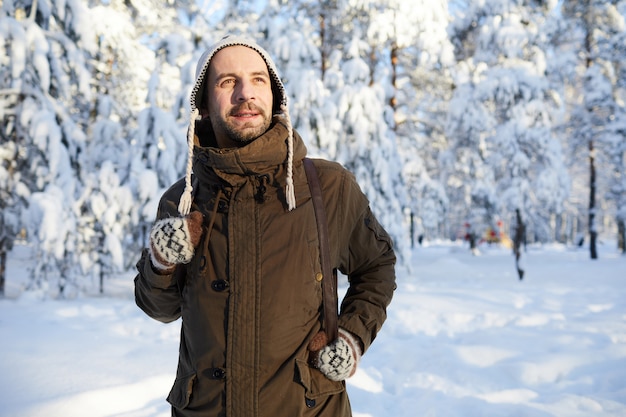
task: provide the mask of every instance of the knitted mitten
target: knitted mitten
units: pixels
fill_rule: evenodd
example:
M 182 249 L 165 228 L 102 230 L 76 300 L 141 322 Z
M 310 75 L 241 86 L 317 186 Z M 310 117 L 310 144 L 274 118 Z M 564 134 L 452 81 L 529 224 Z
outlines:
M 194 255 L 195 249 L 199 242 L 202 234 L 202 226 L 203 216 L 199 211 L 193 211 L 188 216 L 165 218 L 157 221 L 152 228 L 150 235 L 150 258 L 153 266 L 162 271 L 172 271 L 177 264 L 185 263 L 189 263 Z
M 327 337 L 324 332 L 320 332 L 313 338 L 309 344 L 309 349 L 311 352 L 310 360 L 313 366 L 317 368 L 329 379 L 335 381 L 342 381 L 352 376 L 355 372 L 361 356 L 361 350 L 358 342 L 355 337 L 344 329 L 339 328 L 339 337 L 331 343 L 327 343 Z

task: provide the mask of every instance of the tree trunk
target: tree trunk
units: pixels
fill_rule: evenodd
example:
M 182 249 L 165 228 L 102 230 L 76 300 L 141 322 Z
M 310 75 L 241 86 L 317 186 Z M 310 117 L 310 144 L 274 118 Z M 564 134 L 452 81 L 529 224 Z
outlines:
M 320 42 L 321 64 L 320 62 L 321 68 L 320 67 L 321 75 L 321 81 L 323 82 L 325 77 L 325 73 L 327 65 L 328 55 L 327 57 L 326 34 L 326 18 L 323 12 L 320 15 Z
M 390 53 L 391 73 L 391 83 L 393 88 L 393 92 L 394 92 L 392 96 L 389 100 L 389 104 L 393 111 L 394 116 L 396 112 L 397 102 L 396 94 L 397 88 L 397 78 L 398 56 L 398 51 L 399 49 L 395 41 L 391 49 Z M 394 122 L 394 131 L 396 127 Z
M 520 210 L 516 208 L 516 219 L 517 223 L 514 236 L 513 247 L 515 257 L 516 267 L 518 274 L 519 280 L 522 280 L 524 276 L 524 271 L 521 267 L 520 259 L 521 257 L 521 247 L 524 242 L 525 244 L 525 236 L 526 232 L 525 225 L 522 220 Z
M 415 217 L 413 212 L 411 212 L 410 217 L 410 233 L 411 247 L 412 249 L 415 248 Z
M 590 134 L 588 145 L 589 149 L 590 183 L 588 227 L 590 238 L 590 253 L 591 259 L 597 259 L 598 256 L 596 243 L 597 239 L 597 232 L 595 224 L 596 196 L 596 180 L 595 153 L 592 126 L 589 126 Z M 585 1 L 586 9 L 586 15 L 585 23 L 586 27 L 585 46 L 585 50 L 587 55 L 586 62 L 586 67 L 590 68 L 593 64 L 591 47 L 592 41 L 592 24 L 590 21 L 592 15 L 591 5 L 589 0 Z M 587 110 L 591 113 L 592 109 Z
M 626 254 L 626 227 L 624 219 L 618 219 L 617 223 L 618 225 L 618 248 L 621 252 L 622 254 Z
M 99 292 L 101 295 L 104 294 L 104 265 L 100 264 L 99 279 Z
M 4 243 L 0 241 L 0 298 L 3 298 L 5 295 L 5 282 L 6 270 L 7 252 Z
M 325 74 L 329 67 L 329 59 L 333 48 L 337 46 L 336 37 L 337 26 L 336 18 L 338 13 L 337 10 L 337 0 L 326 0 L 319 2 L 319 14 L 320 46 L 321 64 L 320 62 L 321 79 L 323 83 L 325 78 Z
M 596 196 L 595 198 L 596 190 L 596 171 L 595 167 L 594 144 L 593 140 L 589 139 L 589 152 L 590 174 L 590 183 L 589 206 L 589 220 L 588 224 L 590 239 L 590 253 L 591 259 L 597 259 L 598 257 L 596 241 L 597 243 L 597 232 L 595 224 Z

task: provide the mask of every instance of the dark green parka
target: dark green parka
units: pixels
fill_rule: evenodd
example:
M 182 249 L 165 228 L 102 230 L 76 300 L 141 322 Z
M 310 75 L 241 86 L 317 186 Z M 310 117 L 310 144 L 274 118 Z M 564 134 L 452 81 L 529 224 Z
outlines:
M 315 279 L 321 269 L 316 221 L 302 161 L 307 150 L 295 131 L 293 175 L 297 208 L 288 212 L 285 198 L 285 164 L 287 128 L 277 121 L 266 134 L 242 148 L 225 151 L 217 148 L 196 146 L 194 152 L 195 193 L 192 210 L 199 210 L 204 216 L 203 236 L 191 262 L 181 266 L 172 275 L 161 275 L 154 270 L 145 249 L 137 266 L 139 272 L 135 280 L 136 304 L 153 318 L 163 322 L 170 322 L 182 317 L 182 328 L 177 376 L 168 398 L 174 416 L 199 417 L 298 417 L 302 416 L 349 417 L 351 413 L 344 382 L 333 382 L 308 364 L 307 343 L 319 331 L 322 300 L 321 282 Z M 355 335 L 364 351 L 369 347 L 386 318 L 386 310 L 395 288 L 395 257 L 390 238 L 371 212 L 367 200 L 352 175 L 337 163 L 314 159 L 319 176 L 329 225 L 332 264 L 348 277 L 349 287 L 341 303 L 339 326 Z M 178 216 L 177 205 L 185 183 L 180 180 L 162 196 L 157 217 Z

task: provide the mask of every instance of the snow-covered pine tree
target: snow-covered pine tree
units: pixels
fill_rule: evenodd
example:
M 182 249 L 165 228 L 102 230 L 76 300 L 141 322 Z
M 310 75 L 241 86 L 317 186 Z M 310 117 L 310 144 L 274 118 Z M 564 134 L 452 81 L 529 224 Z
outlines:
M 614 94 L 616 106 L 614 117 L 607 129 L 611 134 L 607 139 L 610 147 L 614 174 L 610 183 L 610 197 L 615 203 L 617 227 L 618 247 L 622 254 L 626 254 L 626 103 L 626 31 L 624 25 L 626 17 L 626 1 L 622 0 L 615 3 L 615 8 L 611 11 L 616 23 L 616 32 L 612 37 L 612 45 L 616 55 L 622 57 L 613 61 L 615 68 L 615 75 Z M 614 15 L 616 11 L 618 16 Z
M 450 112 L 446 130 L 450 145 L 448 184 L 453 205 L 464 205 L 470 223 L 497 230 L 497 219 L 510 221 L 519 208 L 532 240 L 551 241 L 551 218 L 562 211 L 569 189 L 569 181 L 564 165 L 560 143 L 552 136 L 552 128 L 559 111 L 559 103 L 545 76 L 546 58 L 543 52 L 542 27 L 547 10 L 544 5 L 530 1 L 487 1 L 469 7 L 463 16 L 456 19 L 452 31 L 458 62 L 456 77 L 457 88 L 450 104 Z
M 619 172 L 623 172 L 624 164 L 621 128 L 624 124 L 624 58 L 626 2 L 587 0 L 583 2 L 564 1 L 555 18 L 554 30 L 550 33 L 553 46 L 558 49 L 558 59 L 549 70 L 555 86 L 561 86 L 568 115 L 561 130 L 570 155 L 569 168 L 575 183 L 579 184 L 571 201 L 572 209 L 581 219 L 579 223 L 586 223 L 589 240 L 590 255 L 593 260 L 598 257 L 596 242 L 606 215 L 612 212 L 619 227 L 624 198 L 622 179 Z
M 11 118 L 5 133 L 18 148 L 17 153 L 27 162 L 16 177 L 28 196 L 28 210 L 19 209 L 23 226 L 34 249 L 37 261 L 33 266 L 31 288 L 45 288 L 49 286 L 48 278 L 54 279 L 55 291 L 63 296 L 89 287 L 89 273 L 102 276 L 129 268 L 138 255 L 137 247 L 142 245 L 141 223 L 153 218 L 160 189 L 158 177 L 166 184 L 181 175 L 182 169 L 172 162 L 185 142 L 184 133 L 169 111 L 158 113 L 164 108 L 170 109 L 180 92 L 179 61 L 163 63 L 172 57 L 164 55 L 162 60 L 155 59 L 156 54 L 182 49 L 189 51 L 188 40 L 172 36 L 159 47 L 162 35 L 182 33 L 176 8 L 157 2 L 132 3 L 115 1 L 89 9 L 81 2 L 29 1 L 4 1 L 1 27 L 3 53 L 8 66 L 2 66 L 2 91 L 8 94 L 2 100 L 3 116 Z M 152 109 L 137 117 L 148 96 Z M 165 79 L 161 86 L 150 83 L 160 77 Z M 156 132 L 152 137 L 144 132 Z
M 189 25 L 201 25 L 204 21 L 195 2 L 182 1 L 175 4 L 149 0 L 142 2 L 113 1 L 97 12 L 110 18 L 100 22 L 102 48 L 107 55 L 111 72 L 108 77 L 116 83 L 111 86 L 112 99 L 107 106 L 98 106 L 98 116 L 93 129 L 93 142 L 107 143 L 110 148 L 108 157 L 100 160 L 111 161 L 115 165 L 104 164 L 94 177 L 107 179 L 96 186 L 101 195 L 116 203 L 105 209 L 116 221 L 107 225 L 105 216 L 95 222 L 103 233 L 103 255 L 108 256 L 111 261 L 98 263 L 108 268 L 109 273 L 127 269 L 135 263 L 145 243 L 162 192 L 184 174 L 187 149 L 185 132 L 189 122 L 188 96 L 194 80 L 195 61 L 194 50 L 199 38 Z M 123 131 L 113 137 L 106 137 L 122 121 Z M 122 196 L 132 197 L 133 205 L 126 205 Z M 115 254 L 114 247 L 122 248 L 121 257 Z M 107 153 L 93 152 L 103 158 Z M 110 153 L 120 152 L 115 158 Z
M 59 4 L 47 1 L 8 1 L 2 4 L 2 26 L 11 28 L 4 34 L 3 48 L 9 59 L 10 76 L 2 79 L 2 89 L 9 87 L 12 103 L 13 121 L 6 132 L 18 147 L 20 156 L 28 163 L 18 165 L 20 182 L 29 190 L 22 195 L 28 196 L 29 209 L 21 212 L 22 227 L 26 230 L 37 257 L 32 272 L 32 287 L 42 288 L 48 285 L 46 278 L 48 274 L 57 278 L 58 292 L 63 293 L 71 282 L 71 274 L 76 258 L 76 229 L 79 213 L 74 203 L 76 193 L 81 191 L 75 172 L 84 140 L 84 122 L 88 119 L 91 95 L 89 60 L 95 48 L 94 37 L 86 17 L 86 10 L 81 4 L 74 2 Z
M 554 126 L 554 132 L 559 138 L 563 147 L 567 167 L 572 183 L 570 196 L 566 203 L 563 216 L 558 217 L 556 236 L 559 241 L 570 241 L 581 245 L 584 238 L 589 199 L 589 180 L 588 145 L 584 138 L 589 135 L 579 116 L 582 97 L 583 84 L 584 63 L 580 51 L 584 49 L 584 30 L 580 20 L 569 13 L 566 7 L 556 7 L 549 16 L 545 26 L 545 35 L 547 39 L 546 52 L 548 56 L 546 72 L 550 84 L 562 98 L 564 110 L 562 121 Z
M 26 206 L 27 200 L 30 194 L 28 187 L 22 181 L 22 173 L 27 171 L 24 166 L 27 162 L 24 158 L 24 153 L 22 147 L 15 139 L 15 132 L 12 126 L 14 122 L 14 116 L 9 100 L 0 101 L 4 107 L 0 109 L 2 122 L 4 129 L 0 130 L 0 298 L 5 295 L 6 268 L 8 255 L 20 233 L 20 213 Z
M 94 94 L 86 131 L 84 148 L 80 155 L 77 173 L 83 186 L 75 200 L 81 212 L 76 232 L 80 239 L 77 246 L 78 257 L 75 261 L 79 268 L 76 274 L 82 278 L 78 290 L 91 290 L 97 288 L 100 292 L 104 291 L 105 277 L 126 270 L 133 259 L 131 251 L 127 248 L 136 218 L 133 212 L 137 209 L 135 198 L 128 185 L 131 172 L 131 158 L 133 154 L 129 132 L 137 125 L 132 116 L 140 104 L 141 91 L 145 91 L 145 87 L 148 70 L 144 66 L 150 65 L 151 52 L 137 40 L 139 36 L 131 18 L 131 14 L 121 2 L 111 2 L 106 5 L 98 5 L 90 10 L 91 26 L 98 44 L 93 59 L 92 75 Z
M 325 115 L 338 129 L 335 137 L 331 137 L 327 145 L 329 155 L 354 173 L 364 192 L 370 200 L 373 210 L 394 239 L 401 262 L 408 257 L 409 228 L 404 218 L 404 210 L 408 204 L 405 184 L 402 175 L 402 164 L 392 118 L 386 117 L 392 113 L 389 103 L 390 79 L 389 75 L 391 64 L 389 60 L 380 60 L 371 57 L 389 56 L 391 43 L 387 37 L 382 40 L 374 35 L 376 11 L 384 9 L 377 1 L 352 7 L 340 2 L 336 11 L 338 15 L 331 19 L 338 26 L 326 28 L 337 33 L 330 38 L 340 39 L 341 43 L 333 46 L 324 78 L 324 84 L 331 93 L 328 99 L 332 104 L 323 107 L 336 111 Z
M 78 260 L 83 276 L 98 278 L 100 292 L 104 292 L 104 278 L 114 273 L 124 271 L 129 267 L 126 247 L 127 237 L 137 222 L 135 211 L 139 209 L 134 196 L 128 185 L 130 173 L 132 150 L 123 128 L 112 109 L 113 102 L 110 96 L 103 94 L 98 97 L 95 120 L 89 128 L 85 147 L 80 159 L 81 165 L 80 177 L 83 189 L 77 200 L 81 213 L 77 234 L 81 236 Z
M 439 180 L 440 176 L 439 151 L 445 147 L 444 127 L 447 102 L 451 96 L 453 84 L 450 75 L 450 68 L 453 63 L 452 47 L 449 42 L 446 30 L 449 18 L 447 1 L 428 1 L 410 2 L 389 0 L 378 2 L 377 10 L 372 12 L 368 38 L 379 47 L 375 57 L 381 70 L 379 76 L 388 88 L 386 93 L 390 112 L 385 118 L 396 135 L 403 168 L 402 175 L 406 185 L 408 197 L 406 210 L 411 231 L 411 244 L 420 237 L 430 239 L 440 237 L 449 226 L 446 221 L 446 215 L 449 209 L 447 196 L 443 185 Z
M 26 183 L 33 178 L 24 174 L 29 172 L 26 157 L 26 145 L 24 137 L 18 137 L 16 127 L 19 105 L 21 98 L 22 73 L 25 67 L 25 60 L 23 56 L 23 48 L 26 42 L 26 32 L 21 24 L 14 18 L 8 15 L 8 11 L 4 9 L 0 18 L 0 122 L 3 127 L 0 131 L 0 296 L 4 296 L 5 286 L 5 279 L 7 259 L 21 228 L 20 213 L 26 206 L 31 191 Z
M 617 243 L 618 249 L 622 254 L 626 254 L 626 115 L 623 109 L 619 109 L 616 113 L 615 119 L 608 125 L 605 139 L 610 154 L 610 158 L 613 168 L 613 173 L 609 182 L 608 199 L 614 202 L 615 206 L 615 214 L 617 226 Z M 623 79 L 626 74 L 622 74 Z

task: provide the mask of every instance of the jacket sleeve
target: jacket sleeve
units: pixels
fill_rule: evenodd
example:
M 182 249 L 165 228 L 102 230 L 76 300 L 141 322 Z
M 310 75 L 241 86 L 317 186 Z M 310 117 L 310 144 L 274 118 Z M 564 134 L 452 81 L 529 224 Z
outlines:
M 162 322 L 166 323 L 174 321 L 180 317 L 181 313 L 181 296 L 178 283 L 178 278 L 180 273 L 184 273 L 184 268 L 180 266 L 171 274 L 162 275 L 155 271 L 151 265 L 149 257 L 148 250 L 144 249 L 141 257 L 137 265 L 138 273 L 134 280 L 135 288 L 135 299 L 137 306 L 141 308 L 148 316 Z
M 368 349 L 387 317 L 386 310 L 396 289 L 395 268 L 396 259 L 391 238 L 373 214 L 365 197 L 351 174 L 345 178 L 342 200 L 346 203 L 340 215 L 344 226 L 338 239 L 340 243 L 340 271 L 348 276 L 349 286 L 341 305 L 338 325 L 349 331 L 360 339 L 364 352 Z
M 140 259 L 136 265 L 138 273 L 135 278 L 134 282 L 135 286 L 135 299 L 137 306 L 143 310 L 147 315 L 159 321 L 167 323 L 175 320 L 179 318 L 181 314 L 181 294 L 179 282 L 181 281 L 181 275 L 186 273 L 186 269 L 184 265 L 179 265 L 172 274 L 162 274 L 158 272 L 152 267 L 149 254 L 148 249 L 144 249 Z M 176 206 L 172 201 L 168 200 L 167 195 L 172 192 L 172 187 L 161 199 L 157 215 L 157 220 L 170 216 L 178 216 Z

